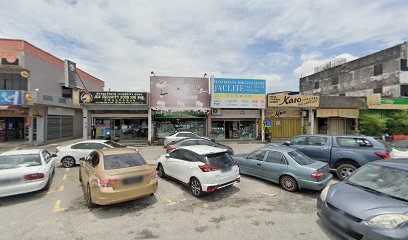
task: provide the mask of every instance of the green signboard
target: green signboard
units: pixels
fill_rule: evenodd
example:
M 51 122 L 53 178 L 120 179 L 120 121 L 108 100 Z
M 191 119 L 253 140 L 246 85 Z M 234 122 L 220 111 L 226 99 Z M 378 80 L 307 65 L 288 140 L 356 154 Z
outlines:
M 398 98 L 381 98 L 380 103 L 381 104 L 389 104 L 404 105 L 408 105 L 408 99 Z

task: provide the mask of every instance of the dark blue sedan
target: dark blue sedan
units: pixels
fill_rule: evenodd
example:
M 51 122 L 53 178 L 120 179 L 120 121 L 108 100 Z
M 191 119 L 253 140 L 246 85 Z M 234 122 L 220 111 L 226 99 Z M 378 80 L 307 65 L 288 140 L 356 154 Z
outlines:
M 325 188 L 318 199 L 317 205 L 318 211 L 318 215 L 323 223 L 336 232 L 347 239 L 374 239 L 378 240 L 387 239 L 408 239 L 408 168 L 407 159 L 403 160 L 396 160 L 378 161 L 370 163 L 362 167 L 352 175 L 344 181 Z

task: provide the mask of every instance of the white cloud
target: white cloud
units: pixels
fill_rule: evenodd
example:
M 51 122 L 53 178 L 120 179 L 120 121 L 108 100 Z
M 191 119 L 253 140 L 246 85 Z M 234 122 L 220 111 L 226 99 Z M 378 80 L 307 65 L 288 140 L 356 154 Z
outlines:
M 205 72 L 210 75 L 219 73 L 228 76 L 264 76 L 271 79 L 271 91 L 278 91 L 297 86 L 298 78 L 287 79 L 283 76 L 292 76 L 295 60 L 299 58 L 299 48 L 303 53 L 310 47 L 318 47 L 323 45 L 340 46 L 356 43 L 377 43 L 376 47 L 388 47 L 390 43 L 399 43 L 407 37 L 404 20 L 408 18 L 405 2 L 379 0 L 343 1 L 293 1 L 277 0 L 272 2 L 268 0 L 237 1 L 229 0 L 188 1 L 184 0 L 162 1 L 157 0 L 143 1 L 83 0 L 79 1 L 29 0 L 0 1 L 0 37 L 24 39 L 57 56 L 74 60 L 80 68 L 106 81 L 106 87 L 115 90 L 148 90 L 149 73 L 154 70 L 157 75 L 193 76 L 202 76 Z M 263 51 L 255 52 L 250 48 L 260 42 L 270 42 L 271 50 L 267 45 Z M 319 56 L 308 60 L 303 60 L 303 65 L 313 65 L 319 62 Z M 311 68 L 301 66 L 296 72 L 304 72 L 303 68 Z
M 339 59 L 341 58 L 346 59 L 347 62 L 357 59 L 357 57 L 352 55 L 348 53 L 345 53 L 335 56 L 329 58 L 319 59 L 320 55 L 319 53 L 313 52 L 313 53 L 301 55 L 301 60 L 303 61 L 300 66 L 296 68 L 293 72 L 296 77 L 299 78 L 303 76 L 306 76 L 314 73 L 314 68 L 335 59 Z

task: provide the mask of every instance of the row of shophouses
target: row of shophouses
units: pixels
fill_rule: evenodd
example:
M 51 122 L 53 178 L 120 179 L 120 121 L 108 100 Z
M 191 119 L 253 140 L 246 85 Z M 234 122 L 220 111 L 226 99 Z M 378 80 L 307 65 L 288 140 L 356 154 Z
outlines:
M 0 39 L 0 141 L 28 140 L 32 144 L 39 144 L 69 138 L 89 138 L 93 129 L 97 138 L 104 138 L 108 134 L 125 142 L 156 142 L 177 131 L 189 131 L 217 140 L 246 140 L 285 139 L 301 134 L 353 134 L 358 132 L 360 113 L 367 111 L 378 112 L 386 117 L 391 111 L 408 109 L 407 43 L 405 43 L 341 65 L 327 67 L 311 75 L 300 79 L 300 92 L 291 91 L 268 93 L 265 80 L 209 77 L 188 77 L 150 76 L 150 92 L 118 92 L 104 91 L 104 82 L 77 68 L 73 61 L 62 60 L 22 40 Z

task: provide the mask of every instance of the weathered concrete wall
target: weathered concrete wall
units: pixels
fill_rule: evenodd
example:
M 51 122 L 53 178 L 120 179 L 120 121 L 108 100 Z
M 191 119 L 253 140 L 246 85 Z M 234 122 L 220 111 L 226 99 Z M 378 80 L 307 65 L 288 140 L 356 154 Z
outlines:
M 335 96 L 339 95 L 354 96 L 364 96 L 376 88 L 381 88 L 385 86 L 394 86 L 400 84 L 400 58 L 407 58 L 408 43 L 404 43 L 390 48 L 355 60 L 333 68 L 304 77 L 300 79 L 300 92 L 304 95 L 330 95 Z M 374 77 L 374 65 L 378 64 L 382 64 L 383 74 Z M 319 88 L 315 89 L 316 82 L 319 82 Z M 337 77 L 338 79 L 338 84 L 333 84 Z
M 326 109 L 362 109 L 366 108 L 366 101 L 364 97 L 352 97 L 332 96 L 320 96 L 319 104 L 319 108 Z

